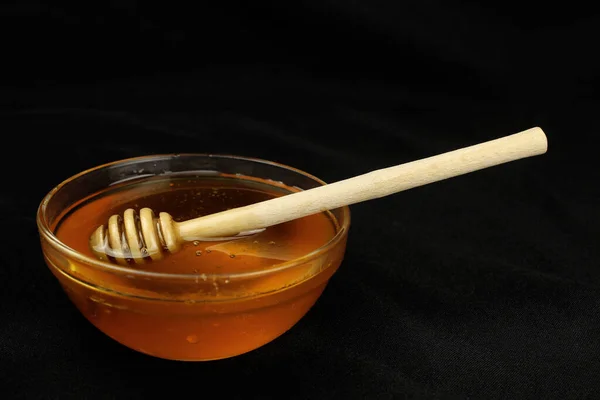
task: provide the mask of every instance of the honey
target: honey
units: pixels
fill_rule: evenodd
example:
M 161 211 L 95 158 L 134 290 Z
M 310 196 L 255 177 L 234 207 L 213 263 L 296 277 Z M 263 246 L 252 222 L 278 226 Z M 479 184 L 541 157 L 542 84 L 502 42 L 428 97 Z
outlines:
M 126 267 L 116 266 L 114 272 L 71 260 L 68 273 L 58 265 L 63 261 L 47 252 L 47 261 L 68 295 L 87 319 L 112 338 L 136 350 L 159 357 L 181 360 L 208 360 L 229 357 L 249 351 L 269 342 L 289 329 L 310 309 L 341 262 L 345 243 L 341 243 L 332 251 L 320 255 L 318 250 L 329 244 L 341 228 L 331 212 L 308 216 L 268 228 L 263 231 L 237 237 L 186 242 L 178 252 L 171 254 L 165 251 L 163 259 L 136 263 L 131 260 Z M 73 204 L 54 223 L 54 233 L 59 240 L 82 255 L 94 257 L 89 245 L 89 236 L 113 214 L 122 214 L 128 208 L 140 209 L 147 206 L 157 212 L 169 212 L 178 222 L 284 195 L 299 190 L 273 181 L 218 174 L 174 174 L 148 177 L 119 183 Z

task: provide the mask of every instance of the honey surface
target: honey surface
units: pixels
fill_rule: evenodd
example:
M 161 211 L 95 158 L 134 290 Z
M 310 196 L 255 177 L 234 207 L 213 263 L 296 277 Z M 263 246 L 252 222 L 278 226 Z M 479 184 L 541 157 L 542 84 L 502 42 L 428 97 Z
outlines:
M 236 178 L 205 177 L 207 176 L 175 178 L 154 178 L 127 184 L 94 196 L 68 213 L 60 222 L 56 234 L 59 239 L 72 248 L 94 258 L 89 246 L 89 237 L 98 226 L 106 223 L 112 214 L 122 215 L 127 208 L 139 209 L 145 207 L 153 209 L 156 214 L 163 211 L 171 214 L 175 221 L 182 221 L 213 213 L 262 201 L 285 194 L 285 189 L 263 183 Z M 329 214 L 321 213 L 274 226 L 259 233 L 240 238 L 218 241 L 197 241 L 185 243 L 179 252 L 172 254 L 166 254 L 163 259 L 130 265 L 135 268 L 156 272 L 188 274 L 223 274 L 262 270 L 279 263 L 306 255 L 327 243 L 336 234 L 336 226 Z

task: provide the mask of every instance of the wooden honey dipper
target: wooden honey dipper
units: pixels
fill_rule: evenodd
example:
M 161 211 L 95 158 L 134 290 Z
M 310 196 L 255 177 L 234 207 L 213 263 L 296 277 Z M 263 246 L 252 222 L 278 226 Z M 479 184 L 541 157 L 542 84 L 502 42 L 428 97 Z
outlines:
M 139 218 L 133 209 L 127 209 L 122 217 L 118 215 L 111 216 L 107 225 L 98 227 L 90 238 L 90 246 L 99 259 L 110 260 L 108 255 L 121 264 L 126 264 L 128 258 L 140 263 L 146 258 L 161 259 L 165 250 L 172 253 L 178 251 L 184 242 L 208 238 L 232 236 L 244 232 L 260 229 L 321 212 L 390 195 L 416 187 L 512 161 L 545 153 L 547 149 L 547 139 L 542 129 L 535 127 L 512 135 L 415 161 L 374 171 L 330 184 L 241 207 L 177 223 L 168 213 L 161 212 L 157 218 L 150 208 L 141 208 Z

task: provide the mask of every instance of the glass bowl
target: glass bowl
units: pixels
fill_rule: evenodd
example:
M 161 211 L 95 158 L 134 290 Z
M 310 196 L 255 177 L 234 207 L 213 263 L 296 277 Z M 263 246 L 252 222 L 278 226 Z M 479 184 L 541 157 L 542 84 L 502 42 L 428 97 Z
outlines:
M 295 168 L 264 160 L 224 155 L 188 154 L 167 154 L 133 158 L 109 163 L 82 172 L 60 183 L 43 198 L 37 213 L 37 222 L 45 262 L 72 302 L 91 323 L 114 340 L 134 350 L 160 358 L 187 361 L 206 361 L 236 356 L 258 348 L 270 342 L 290 329 L 304 316 L 318 299 L 343 260 L 350 223 L 349 207 L 330 210 L 339 227 L 331 240 L 316 250 L 266 269 L 224 274 L 204 274 L 200 280 L 197 274 L 179 274 L 156 272 L 109 263 L 76 251 L 58 239 L 55 232 L 62 219 L 72 210 L 84 202 L 94 201 L 94 195 L 112 185 L 143 177 L 207 171 L 228 176 L 241 176 L 263 179 L 304 190 L 324 185 L 323 181 Z M 92 232 L 80 232 L 86 236 Z

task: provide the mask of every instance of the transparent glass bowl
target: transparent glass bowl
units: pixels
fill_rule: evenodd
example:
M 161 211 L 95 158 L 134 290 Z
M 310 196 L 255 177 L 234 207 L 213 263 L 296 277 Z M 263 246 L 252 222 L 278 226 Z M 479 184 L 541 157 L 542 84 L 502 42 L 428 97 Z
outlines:
M 177 360 L 200 361 L 231 357 L 253 350 L 270 342 L 288 330 L 304 316 L 317 300 L 340 265 L 344 256 L 350 221 L 350 211 L 347 206 L 331 211 L 340 226 L 337 234 L 324 246 L 299 258 L 284 262 L 268 269 L 232 274 L 210 274 L 199 280 L 196 274 L 184 275 L 150 272 L 103 262 L 74 250 L 55 237 L 54 230 L 66 212 L 94 194 L 117 182 L 138 178 L 142 175 L 165 175 L 193 171 L 215 171 L 228 175 L 237 174 L 280 182 L 304 190 L 323 185 L 323 181 L 297 169 L 264 160 L 222 155 L 186 154 L 172 154 L 133 158 L 102 165 L 80 173 L 62 182 L 45 196 L 38 209 L 37 221 L 44 257 L 47 265 L 73 303 L 90 322 L 111 338 L 134 350 L 161 358 Z

